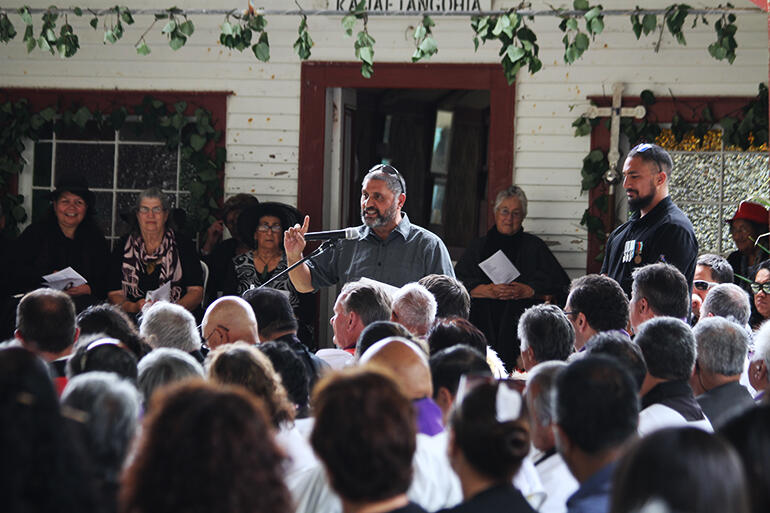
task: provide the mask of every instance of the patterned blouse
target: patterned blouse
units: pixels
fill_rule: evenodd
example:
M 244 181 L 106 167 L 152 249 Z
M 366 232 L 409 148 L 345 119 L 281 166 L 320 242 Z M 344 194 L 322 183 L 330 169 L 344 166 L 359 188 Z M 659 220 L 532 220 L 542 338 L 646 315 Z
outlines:
M 259 272 L 254 266 L 254 250 L 233 257 L 233 261 L 236 277 L 238 294 L 241 295 L 249 289 L 258 287 L 273 277 L 287 268 L 286 256 L 284 254 L 275 269 L 266 273 Z M 270 284 L 270 287 L 288 293 L 291 305 L 295 310 L 299 305 L 299 300 L 296 290 L 291 282 L 288 273 Z

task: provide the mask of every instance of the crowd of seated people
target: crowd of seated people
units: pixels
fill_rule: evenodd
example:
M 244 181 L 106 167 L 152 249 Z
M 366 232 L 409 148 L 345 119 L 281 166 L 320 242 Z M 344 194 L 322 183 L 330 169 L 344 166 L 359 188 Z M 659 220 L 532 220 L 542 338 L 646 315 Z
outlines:
M 318 348 L 290 281 L 273 288 L 254 288 L 287 265 L 279 241 L 291 210 L 268 204 L 233 203 L 225 220 L 209 229 L 203 249 L 210 268 L 235 270 L 226 278 L 209 276 L 217 292 L 204 291 L 200 253 L 172 223 L 164 194 L 153 188 L 139 194 L 133 230 L 118 242 L 105 270 L 86 269 L 73 255 L 98 232 L 84 231 L 93 199 L 84 184 L 61 183 L 45 225 L 32 230 L 58 230 L 70 249 L 54 263 L 33 262 L 37 276 L 71 266 L 87 279 L 88 287 L 61 291 L 29 281 L 15 305 L 13 335 L 0 345 L 0 461 L 5 512 L 173 513 L 177 512 L 493 512 L 596 513 L 650 511 L 764 513 L 770 509 L 768 391 L 770 384 L 770 312 L 770 262 L 744 251 L 747 278 L 715 254 L 699 258 L 692 287 L 675 266 L 660 262 L 634 270 L 630 299 L 611 277 L 590 274 L 565 283 L 560 272 L 516 289 L 497 288 L 473 272 L 469 284 L 449 276 L 433 274 L 394 290 L 367 279 L 343 284 L 330 321 L 335 348 Z M 526 216 L 526 195 L 514 187 L 500 196 L 495 227 L 463 263 L 469 269 L 498 248 L 515 256 L 527 245 L 544 251 L 521 270 L 541 278 L 539 266 L 553 263 L 538 238 L 506 240 Z M 235 242 L 220 241 L 223 224 L 237 233 Z M 730 221 L 735 236 L 741 235 L 743 211 Z M 475 325 L 485 305 L 498 314 Z M 736 273 L 746 279 L 746 288 L 732 282 Z

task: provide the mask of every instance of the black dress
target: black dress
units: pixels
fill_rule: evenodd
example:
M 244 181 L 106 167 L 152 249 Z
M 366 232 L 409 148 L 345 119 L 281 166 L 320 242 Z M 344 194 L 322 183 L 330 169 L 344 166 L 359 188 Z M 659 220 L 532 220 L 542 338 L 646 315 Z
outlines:
M 54 216 L 49 216 L 45 220 L 33 224 L 26 228 L 17 240 L 11 256 L 11 278 L 14 294 L 23 293 L 44 286 L 42 276 L 71 267 L 86 279 L 91 289 L 91 295 L 73 296 L 78 313 L 90 305 L 103 301 L 106 297 L 108 276 L 109 248 L 103 235 L 97 227 L 85 220 L 77 228 L 73 239 L 66 238 Z
M 519 490 L 517 490 L 512 484 L 508 483 L 494 486 L 475 495 L 469 499 L 454 507 L 442 510 L 438 513 L 534 513 L 535 511 L 526 500 Z
M 521 274 L 515 281 L 531 286 L 535 292 L 534 298 L 514 300 L 502 300 L 487 298 L 472 298 L 471 305 L 470 321 L 484 333 L 490 346 L 494 348 L 506 365 L 507 370 L 513 370 L 520 351 L 517 333 L 517 327 L 519 318 L 526 308 L 538 303 L 542 303 L 545 296 L 552 296 L 553 302 L 563 304 L 569 288 L 569 278 L 543 240 L 521 230 L 511 236 L 500 234 L 494 225 L 484 237 L 473 241 L 457 263 L 455 269 L 456 276 L 465 286 L 469 292 L 479 285 L 492 283 L 488 277 L 477 265 L 501 249 Z

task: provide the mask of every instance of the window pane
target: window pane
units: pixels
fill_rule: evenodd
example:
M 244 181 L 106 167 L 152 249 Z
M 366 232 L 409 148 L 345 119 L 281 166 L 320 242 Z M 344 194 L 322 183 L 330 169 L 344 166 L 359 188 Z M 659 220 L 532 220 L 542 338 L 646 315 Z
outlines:
M 120 236 L 127 234 L 131 227 L 131 221 L 134 216 L 133 208 L 138 197 L 138 192 L 117 192 L 117 212 L 115 212 L 115 219 L 116 231 L 115 235 Z
M 105 188 L 112 187 L 114 167 L 114 145 L 109 144 L 56 143 L 56 177 L 71 174 L 88 177 L 89 188 Z
M 109 237 L 113 235 L 111 232 L 112 204 L 113 192 L 95 192 L 95 200 L 94 211 L 96 222 L 101 229 L 105 236 Z
M 149 129 L 145 129 L 143 123 L 136 121 L 126 121 L 119 132 L 119 137 L 120 141 L 158 142 L 158 139 L 153 130 Z
M 769 161 L 767 153 L 742 153 L 730 152 L 725 154 L 725 201 L 748 199 L 756 194 L 766 196 L 768 177 L 768 167 Z
M 154 186 L 164 189 L 176 189 L 176 179 L 178 151 L 168 149 L 164 146 L 124 144 L 120 146 L 118 166 L 118 188 L 125 189 L 143 189 Z
M 692 203 L 679 203 L 678 205 L 688 217 L 694 226 L 699 245 L 699 253 L 719 253 L 719 241 L 720 231 L 719 227 L 720 217 L 720 209 L 718 205 L 714 204 Z
M 36 143 L 34 150 L 33 186 L 49 187 L 51 184 L 52 149 L 53 147 L 52 143 Z
M 33 190 L 32 199 L 32 222 L 38 221 L 44 218 L 48 210 L 50 202 L 50 190 Z

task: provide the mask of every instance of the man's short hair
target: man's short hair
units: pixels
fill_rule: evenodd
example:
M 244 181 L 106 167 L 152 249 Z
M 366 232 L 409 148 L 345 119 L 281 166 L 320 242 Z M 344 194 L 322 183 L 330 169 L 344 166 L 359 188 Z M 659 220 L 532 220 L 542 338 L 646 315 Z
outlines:
M 607 331 L 598 333 L 589 339 L 585 346 L 586 355 L 603 355 L 615 358 L 618 362 L 626 368 L 634 379 L 640 390 L 647 372 L 647 368 L 641 351 L 638 345 L 631 341 L 626 334 L 616 331 Z
M 437 320 L 429 333 L 427 338 L 431 355 L 442 349 L 459 344 L 467 345 L 475 349 L 483 354 L 486 354 L 487 346 L 487 340 L 483 332 L 466 319 L 460 318 L 443 318 Z
M 641 159 L 644 162 L 651 162 L 656 164 L 661 172 L 665 172 L 670 182 L 670 179 L 673 167 L 673 160 L 667 151 L 658 145 L 649 143 L 644 143 L 636 146 L 630 150 L 626 157 L 628 159 L 636 157 Z
M 81 339 L 87 334 L 102 334 L 117 339 L 133 352 L 137 359 L 145 355 L 150 349 L 140 336 L 135 324 L 119 306 L 107 304 L 91 305 L 77 315 L 77 320 Z
M 386 373 L 364 367 L 360 367 L 329 375 L 320 382 L 313 394 L 313 405 L 316 419 L 310 439 L 311 445 L 327 470 L 331 486 L 342 498 L 357 502 L 381 501 L 405 493 L 412 482 L 412 460 L 416 447 L 416 420 L 412 403 L 403 393 L 392 377 Z
M 733 283 L 722 283 L 711 288 L 708 292 L 701 307 L 701 318 L 707 317 L 709 313 L 717 317 L 722 317 L 733 320 L 742 325 L 746 325 L 749 321 L 751 313 L 751 306 L 749 294 L 739 286 Z
M 655 315 L 673 317 L 679 319 L 685 319 L 689 312 L 691 300 L 691 290 L 684 275 L 673 265 L 662 263 L 654 263 L 635 269 L 632 273 L 633 280 L 632 287 L 632 298 L 638 299 L 645 298 L 650 308 Z
M 603 356 L 588 356 L 570 363 L 556 378 L 556 422 L 573 443 L 583 451 L 590 454 L 596 454 L 620 445 L 636 432 L 640 405 L 636 386 L 630 374 L 614 359 Z
M 537 422 L 542 426 L 547 426 L 555 421 L 555 414 L 554 391 L 558 374 L 568 366 L 566 362 L 554 360 L 540 363 L 533 367 L 527 374 L 526 394 L 532 397 L 531 404 L 534 411 L 530 412 L 531 419 Z M 537 393 L 533 398 L 531 392 L 532 389 L 537 389 Z
M 483 354 L 467 345 L 459 344 L 441 350 L 431 356 L 429 362 L 433 387 L 433 395 L 436 399 L 440 387 L 444 387 L 455 397 L 461 376 L 465 374 L 492 375 L 491 370 Z
M 390 321 L 375 321 L 364 328 L 359 336 L 356 345 L 355 354 L 358 359 L 365 353 L 367 349 L 381 340 L 391 337 L 400 337 L 412 339 L 413 335 L 402 325 L 398 323 Z
M 703 254 L 698 257 L 696 266 L 698 265 L 710 268 L 712 277 L 716 283 L 733 283 L 734 279 L 734 271 L 732 267 L 726 259 L 718 255 L 712 254 Z
M 355 312 L 361 319 L 364 326 L 376 321 L 387 320 L 391 320 L 392 308 L 392 303 L 391 299 L 388 295 L 381 287 L 361 281 L 347 282 L 342 288 L 338 297 L 341 305 L 346 313 Z
M 201 348 L 201 340 L 195 319 L 187 309 L 179 305 L 163 301 L 152 305 L 143 315 L 140 326 L 140 334 L 149 345 L 154 348 L 171 347 L 187 352 L 191 352 Z
M 298 407 L 297 416 L 300 417 L 306 415 L 309 401 L 309 378 L 307 369 L 302 361 L 286 342 L 270 341 L 258 344 L 257 349 L 264 353 L 271 361 L 275 370 L 279 375 L 290 400 Z
M 66 368 L 66 375 L 70 380 L 74 376 L 95 371 L 100 371 L 114 373 L 135 383 L 137 376 L 137 357 L 120 341 L 103 334 L 91 334 L 86 336 L 80 336 L 75 346 L 75 350 L 67 361 Z
M 539 304 L 528 308 L 519 319 L 518 332 L 522 352 L 528 348 L 532 348 L 535 361 L 540 362 L 555 360 L 565 361 L 574 350 L 575 333 L 572 324 L 559 306 L 548 304 Z
M 697 351 L 697 361 L 700 368 L 710 372 L 727 376 L 734 376 L 742 373 L 748 349 L 749 337 L 744 327 L 721 317 L 707 317 L 700 320 L 692 330 L 696 341 Z
M 174 348 L 160 348 L 152 351 L 138 362 L 138 371 L 137 386 L 143 397 L 145 404 L 149 404 L 151 398 L 156 389 L 189 378 L 204 378 L 204 370 L 200 363 L 191 355 L 181 350 Z
M 250 305 L 255 315 L 259 332 L 262 335 L 269 336 L 273 334 L 288 331 L 292 331 L 296 332 L 298 328 L 298 324 L 289 299 L 284 293 L 276 289 L 266 287 L 247 290 L 242 296 Z
M 375 164 L 366 174 L 362 181 L 363 184 L 372 179 L 384 181 L 389 190 L 397 196 L 402 193 L 406 194 L 406 185 L 403 177 L 396 168 L 389 164 Z
M 74 344 L 77 329 L 75 305 L 71 298 L 63 292 L 54 289 L 42 288 L 28 293 L 22 298 L 18 305 L 16 315 L 16 328 L 19 334 L 26 344 L 30 344 L 35 350 L 50 353 L 60 353 Z
M 415 330 L 419 334 L 426 334 L 431 327 L 436 317 L 437 304 L 433 295 L 423 286 L 417 283 L 408 283 L 399 289 L 394 295 L 392 305 L 392 309 L 398 318 L 398 322 L 411 330 Z
M 650 376 L 666 380 L 688 380 L 692 374 L 696 357 L 696 350 L 695 339 L 689 326 L 681 320 L 671 317 L 656 317 L 641 324 L 634 340 L 641 350 Z
M 421 278 L 418 282 L 430 291 L 436 299 L 437 305 L 436 318 L 460 317 L 468 320 L 470 313 L 470 305 L 471 301 L 470 296 L 465 286 L 460 281 L 453 277 L 445 275 L 436 274 L 432 274 Z
M 623 329 L 628 325 L 629 316 L 628 299 L 619 284 L 614 280 L 606 276 L 595 274 L 589 274 L 573 280 L 571 284 L 569 299 L 569 306 L 574 314 L 583 313 L 590 327 L 598 332 Z

